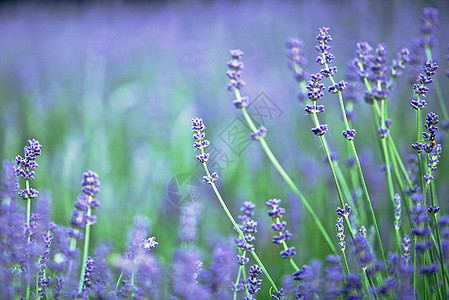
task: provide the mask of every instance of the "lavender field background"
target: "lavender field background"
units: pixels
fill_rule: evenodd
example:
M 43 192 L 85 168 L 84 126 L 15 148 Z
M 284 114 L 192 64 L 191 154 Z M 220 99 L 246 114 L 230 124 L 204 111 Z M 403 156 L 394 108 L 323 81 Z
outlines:
M 282 198 L 287 212 L 285 217 L 294 236 L 289 243 L 296 247 L 296 261 L 302 265 L 325 257 L 330 253 L 294 194 L 274 170 L 257 142 L 248 142 L 243 149 L 229 141 L 229 128 L 242 115 L 232 104 L 234 96 L 226 90 L 226 74 L 230 48 L 245 51 L 244 62 L 245 94 L 252 100 L 265 101 L 273 110 L 260 110 L 259 121 L 268 129 L 266 140 L 282 164 L 308 199 L 330 233 L 335 231 L 335 209 L 339 204 L 331 176 L 318 139 L 310 131 L 312 124 L 298 96 L 299 88 L 287 66 L 285 42 L 291 38 L 302 39 L 307 63 L 306 69 L 311 73 L 319 72 L 315 47 L 318 27 L 331 27 L 332 49 L 341 80 L 346 70 L 346 63 L 355 56 L 356 42 L 367 41 L 373 45 L 384 41 L 389 50 L 388 61 L 403 47 L 411 47 L 413 41 L 421 36 L 419 20 L 424 7 L 436 7 L 440 13 L 433 56 L 439 64 L 437 75 L 445 101 L 449 106 L 449 79 L 446 75 L 449 37 L 449 1 L 359 1 L 183 1 L 143 3 L 125 2 L 68 4 L 9 3 L 0 5 L 0 158 L 13 161 L 28 139 L 36 138 L 43 146 L 34 184 L 41 196 L 51 198 L 51 220 L 58 224 L 69 226 L 73 204 L 78 195 L 83 171 L 92 170 L 98 173 L 101 181 L 100 206 L 96 211 L 97 223 L 93 226 L 90 246 L 93 251 L 101 241 L 111 241 L 115 250 L 109 259 L 111 263 L 127 249 L 127 234 L 137 214 L 149 217 L 151 235 L 160 243 L 152 252 L 166 270 L 173 268 L 173 255 L 179 246 L 195 248 L 200 254 L 205 269 L 209 267 L 214 249 L 218 245 L 232 250 L 237 236 L 208 185 L 201 183 L 204 170 L 196 161 L 192 145 L 191 118 L 202 117 L 206 124 L 208 137 L 220 158 L 218 186 L 232 213 L 237 216 L 243 201 L 251 201 L 257 205 L 254 219 L 258 221 L 256 248 L 274 279 L 280 282 L 283 275 L 292 273 L 288 264 L 279 258 L 279 249 L 271 243 L 272 233 L 265 203 L 269 198 Z M 364 101 L 361 87 L 353 126 L 357 131 L 356 142 L 386 249 L 394 249 L 393 214 L 369 106 Z M 410 145 L 416 141 L 415 111 L 409 106 L 418 72 L 408 66 L 389 97 L 389 114 L 393 122 L 391 132 L 403 157 L 413 153 Z M 326 111 L 323 117 L 329 127 L 328 138 L 343 164 L 346 158 L 346 144 L 341 135 L 342 126 L 337 99 L 328 93 L 324 99 Z M 441 130 L 439 137 L 443 152 L 436 177 L 436 192 L 442 212 L 448 213 L 449 187 L 449 162 L 446 155 L 447 133 Z M 432 87 L 429 92 L 427 112 L 441 113 Z M 173 193 L 174 181 L 188 178 L 188 184 L 181 186 L 179 193 L 187 202 L 179 203 Z M 164 278 L 165 296 L 170 292 L 170 271 Z M 195 209 L 189 210 L 190 201 L 195 203 Z

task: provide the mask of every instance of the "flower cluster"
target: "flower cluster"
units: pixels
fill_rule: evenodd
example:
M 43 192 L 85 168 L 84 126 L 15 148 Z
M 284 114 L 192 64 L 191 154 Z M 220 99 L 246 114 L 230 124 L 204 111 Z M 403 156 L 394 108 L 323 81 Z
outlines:
M 266 136 L 267 129 L 263 126 L 260 126 L 258 130 L 255 132 L 250 134 L 251 141 L 252 140 L 256 140 L 256 141 Z
M 434 34 L 436 25 L 438 25 L 438 10 L 434 8 L 424 8 L 423 10 L 423 14 L 421 17 L 421 25 L 420 29 L 423 34 L 423 38 L 420 41 L 420 46 L 424 48 L 424 49 L 428 48 L 432 48 L 435 43 L 435 41 Z
M 307 63 L 307 59 L 305 58 L 303 48 L 303 44 L 301 40 L 295 39 L 290 39 L 286 44 L 287 49 L 286 54 L 288 58 L 288 65 L 289 69 L 293 72 L 293 75 L 297 82 L 300 83 L 305 82 L 307 77 L 308 77 L 308 73 L 304 69 Z M 297 96 L 301 101 L 305 99 L 305 94 L 301 93 Z
M 424 126 L 426 131 L 422 132 L 422 137 L 425 142 L 415 142 L 411 147 L 419 153 L 423 151 L 427 153 L 435 152 L 432 159 L 435 163 L 438 159 L 435 160 L 436 156 L 438 156 L 441 151 L 441 145 L 439 144 L 437 145 L 435 141 L 436 139 L 436 132 L 438 128 L 437 124 L 439 124 L 438 115 L 432 112 L 429 112 L 426 117 L 426 123 Z
M 394 224 L 395 230 L 399 230 L 399 229 L 401 226 L 401 198 L 399 194 L 397 192 L 394 197 Z
M 345 251 L 346 247 L 344 231 L 343 218 L 338 218 L 337 221 L 336 228 L 337 234 L 337 238 L 339 241 L 339 246 L 341 250 L 341 251 Z
M 100 183 L 98 179 L 98 174 L 92 171 L 87 172 L 83 173 L 83 179 L 81 184 L 82 188 L 82 193 L 78 196 L 77 200 L 74 204 L 75 209 L 72 212 L 71 224 L 75 229 L 79 229 L 84 228 L 87 224 L 92 225 L 96 223 L 96 216 L 90 214 L 88 211 L 97 207 L 100 205 L 100 202 L 95 198 L 99 191 Z M 69 237 L 78 239 L 82 238 L 81 232 L 70 231 Z
M 253 243 L 255 240 L 255 236 L 254 236 L 257 231 L 257 222 L 252 219 L 254 212 L 255 205 L 251 202 L 245 201 L 240 209 L 241 213 L 238 218 L 240 222 L 239 229 L 244 233 L 244 239 L 240 238 L 234 240 L 236 244 L 242 251 L 254 251 L 254 247 Z M 238 255 L 237 260 L 240 265 L 246 264 L 250 260 L 244 255 Z
M 229 69 L 226 74 L 230 80 L 227 86 L 228 91 L 232 91 L 239 90 L 245 86 L 245 82 L 241 78 L 241 71 L 244 67 L 244 63 L 240 61 L 244 53 L 240 50 L 230 50 L 232 60 L 228 62 Z M 248 106 L 248 97 L 242 97 L 239 95 L 233 103 L 236 108 L 240 108 Z
M 199 162 L 203 164 L 207 162 L 209 158 L 209 153 L 203 151 L 210 145 L 209 141 L 205 139 L 205 134 L 204 132 L 205 126 L 201 118 L 192 118 L 192 131 L 194 131 L 193 137 L 195 141 L 193 145 L 196 150 L 200 150 L 202 152 L 195 157 Z M 203 177 L 203 182 L 206 183 L 211 184 L 218 180 L 218 174 L 215 172 L 210 175 Z
M 93 280 L 94 266 L 96 262 L 96 258 L 87 257 L 86 264 L 84 267 L 85 269 L 82 288 L 81 293 L 79 293 L 76 297 L 84 299 L 88 299 L 88 294 L 91 288 L 94 284 Z
M 284 246 L 284 250 L 281 251 L 280 254 L 284 259 L 290 259 L 296 254 L 295 247 L 288 248 L 286 242 L 291 239 L 292 235 L 286 228 L 286 222 L 282 220 L 283 216 L 285 213 L 285 209 L 279 206 L 282 200 L 279 199 L 271 199 L 266 202 L 266 204 L 270 209 L 268 212 L 268 216 L 272 218 L 273 223 L 270 227 L 278 233 L 273 238 L 273 243 L 277 244 L 281 244 Z
M 262 275 L 263 272 L 261 267 L 257 265 L 252 265 L 254 266 L 251 266 L 248 272 L 250 276 L 247 280 L 247 286 L 248 292 L 252 295 L 250 299 L 250 297 L 245 297 L 244 300 L 251 300 L 255 299 L 254 295 L 260 292 L 260 286 L 263 280 L 257 278 Z
M 418 97 L 417 99 L 413 98 L 411 101 L 411 106 L 416 110 L 424 108 L 428 105 L 425 99 L 426 94 L 430 88 L 426 87 L 433 81 L 432 76 L 435 75 L 435 71 L 439 68 L 437 62 L 433 62 L 428 59 L 423 67 L 423 72 L 418 75 L 417 83 L 413 85 L 414 92 Z
M 45 287 L 52 282 L 51 277 L 46 277 L 45 275 L 45 271 L 49 257 L 50 250 L 52 239 L 53 241 L 53 235 L 50 231 L 43 236 L 44 248 L 44 250 L 39 260 L 38 285 L 38 294 L 39 298 L 43 297 L 45 293 Z
M 24 146 L 24 159 L 18 154 L 15 159 L 16 165 L 15 172 L 16 176 L 22 177 L 25 181 L 34 180 L 35 178 L 35 169 L 39 166 L 35 161 L 37 157 L 41 155 L 41 150 L 42 146 L 37 140 L 33 139 L 28 141 L 28 146 Z M 19 191 L 19 196 L 25 199 L 32 199 L 38 196 L 38 191 L 32 188 L 28 188 L 27 184 L 27 188 Z

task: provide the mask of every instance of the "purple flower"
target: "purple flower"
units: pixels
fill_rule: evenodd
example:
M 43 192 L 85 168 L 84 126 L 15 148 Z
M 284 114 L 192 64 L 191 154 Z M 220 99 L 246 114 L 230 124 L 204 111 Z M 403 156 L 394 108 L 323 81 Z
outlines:
M 328 130 L 328 128 L 327 124 L 323 124 L 325 125 L 321 125 L 317 127 L 311 129 L 312 133 L 316 135 L 317 136 L 321 136 L 325 134 Z
M 88 299 L 88 294 L 90 290 L 94 285 L 95 284 L 92 280 L 94 270 L 94 266 L 96 262 L 96 258 L 87 257 L 86 264 L 84 267 L 85 269 L 82 288 L 81 293 L 77 294 L 77 297 L 84 299 Z
M 280 253 L 282 257 L 282 258 L 286 259 L 290 259 L 291 258 L 295 255 L 296 255 L 295 247 L 291 247 L 287 249 L 280 252 Z
M 288 62 L 288 66 L 293 73 L 295 78 L 298 82 L 304 82 L 308 75 L 304 68 L 307 63 L 307 60 L 304 55 L 303 49 L 303 45 L 302 41 L 295 39 L 291 39 L 286 43 Z
M 266 135 L 267 130 L 264 126 L 260 126 L 256 132 L 250 134 L 251 141 L 252 140 L 258 140 L 265 137 Z
M 395 217 L 394 225 L 396 230 L 400 230 L 399 229 L 401 226 L 401 220 L 400 222 L 401 216 L 401 199 L 400 195 L 396 193 L 394 197 L 394 219 Z
M 245 82 L 241 78 L 241 71 L 244 67 L 243 62 L 240 61 L 244 53 L 240 50 L 230 50 L 232 60 L 228 62 L 228 66 L 230 70 L 226 73 L 231 82 L 227 84 L 227 90 L 232 91 L 239 90 L 245 86 Z M 247 97 L 244 101 L 242 97 L 242 99 L 238 99 L 234 102 L 235 108 L 241 108 L 247 106 Z
M 306 87 L 308 90 L 308 98 L 313 101 L 316 101 L 320 99 L 324 95 L 322 91 L 326 88 L 325 87 L 321 82 L 322 78 L 323 80 L 323 75 L 319 73 L 317 74 L 311 74 L 311 79 Z
M 252 265 L 254 266 L 251 266 L 248 272 L 250 276 L 247 280 L 247 286 L 248 292 L 252 295 L 256 294 L 261 291 L 260 290 L 259 286 L 261 285 L 262 281 L 261 279 L 256 278 L 263 274 L 262 268 L 257 265 Z
M 420 45 L 424 48 L 432 48 L 435 42 L 434 37 L 435 26 L 438 24 L 438 10 L 434 8 L 424 8 L 423 13 L 421 17 L 421 24 L 420 29 L 424 36 L 423 37 L 420 41 Z

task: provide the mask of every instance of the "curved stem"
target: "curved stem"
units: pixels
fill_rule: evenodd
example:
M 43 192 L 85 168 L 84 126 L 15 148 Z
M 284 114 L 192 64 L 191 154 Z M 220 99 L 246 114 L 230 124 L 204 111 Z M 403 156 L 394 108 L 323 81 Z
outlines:
M 322 234 L 331 249 L 336 256 L 337 254 L 336 249 L 327 232 L 307 200 L 304 195 L 303 195 L 290 177 L 282 167 L 274 155 L 263 137 L 258 140 L 259 141 L 264 151 L 276 169 L 284 180 L 289 186 L 297 195 L 301 201 L 307 211 Z M 256 133 L 257 129 L 248 113 L 244 107 L 241 110 L 247 122 L 251 129 Z M 238 97 L 240 96 L 238 93 Z
M 227 206 L 221 196 L 215 184 L 212 181 L 211 185 L 223 209 L 234 227 L 237 231 L 240 237 L 246 243 L 243 232 L 240 229 L 229 210 L 228 210 Z M 270 282 L 271 285 L 275 290 L 277 294 L 278 290 L 274 282 L 264 266 L 262 262 L 259 258 L 254 249 L 254 251 L 250 251 L 253 257 L 256 261 L 258 265 L 262 268 L 263 272 L 267 278 Z M 206 173 L 209 178 L 211 178 L 211 176 L 206 164 L 207 163 L 202 163 L 203 166 Z M 200 150 L 204 153 L 204 149 Z

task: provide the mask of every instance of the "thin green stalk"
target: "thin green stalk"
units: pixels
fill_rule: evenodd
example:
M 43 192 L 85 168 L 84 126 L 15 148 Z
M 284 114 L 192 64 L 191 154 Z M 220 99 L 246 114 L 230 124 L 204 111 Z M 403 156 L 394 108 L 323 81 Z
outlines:
M 216 187 L 215 183 L 211 182 L 211 185 L 223 209 L 234 227 L 237 231 L 240 237 L 241 238 L 245 241 L 243 232 L 240 229 L 226 205 L 219 192 L 217 187 Z M 263 272 L 276 292 L 277 294 L 278 290 L 274 282 L 268 272 L 254 250 L 254 251 L 250 251 L 253 257 L 256 261 L 258 265 L 262 268 Z M 203 166 L 208 177 L 211 178 L 211 176 L 206 164 L 207 163 L 202 163 Z M 201 149 L 202 153 L 204 153 L 204 149 Z
M 86 269 L 85 266 L 87 261 L 89 245 L 90 235 L 90 228 L 91 224 L 87 221 L 85 229 L 84 247 L 83 254 L 83 258 L 81 268 L 80 280 L 79 284 L 78 293 L 81 294 L 83 286 L 83 282 L 85 274 Z M 91 217 L 91 208 L 89 205 L 86 213 L 87 217 Z M 90 196 L 89 195 L 89 199 L 88 203 L 92 200 Z
M 421 140 L 421 110 L 419 107 L 416 112 L 417 132 L 417 143 L 419 144 Z M 419 177 L 419 179 L 421 191 L 424 191 L 423 176 L 422 165 L 420 152 L 419 151 L 417 155 L 418 157 Z M 418 103 L 419 101 L 420 95 L 418 95 Z
M 307 200 L 299 190 L 293 181 L 282 167 L 275 157 L 268 145 L 263 137 L 258 140 L 259 141 L 264 151 L 276 169 L 285 181 L 289 186 L 297 195 L 300 199 L 306 210 L 312 218 L 314 222 L 324 237 L 329 246 L 335 255 L 338 255 L 334 244 L 327 233 L 324 227 L 312 208 Z M 253 132 L 258 131 L 247 111 L 245 107 L 241 109 L 246 121 L 250 127 Z M 237 99 L 241 99 L 238 90 L 235 91 Z
M 397 149 L 394 141 L 390 134 L 387 138 L 387 142 L 389 146 L 388 149 L 393 152 L 394 155 L 390 155 L 395 158 L 402 173 L 406 181 L 409 188 L 413 188 L 413 184 L 409 177 L 401 158 L 399 153 Z M 400 178 L 399 174 L 397 174 L 397 178 Z
M 445 120 L 449 120 L 449 115 L 445 105 L 441 90 L 438 81 L 436 77 L 434 78 L 433 79 L 433 83 L 438 101 L 440 106 L 441 111 Z M 425 48 L 426 58 L 431 61 L 433 61 L 432 57 L 432 53 L 430 48 L 429 46 L 425 46 Z
M 117 294 L 118 287 L 121 282 L 121 281 L 123 274 L 123 270 L 120 274 L 118 279 L 117 280 L 114 291 L 114 295 L 118 295 Z
M 386 266 L 386 260 L 381 238 L 378 226 L 377 221 L 367 188 L 363 173 L 361 167 L 360 163 L 353 139 L 349 140 L 351 145 L 351 149 L 354 156 L 356 160 L 359 176 L 365 196 L 368 205 L 375 229 L 376 235 L 380 250 L 384 266 Z M 344 104 L 341 91 L 338 91 L 338 96 L 342 115 L 346 130 L 350 130 L 348 121 L 346 115 Z M 333 77 L 329 76 L 330 79 L 333 85 L 337 85 Z M 327 70 L 329 71 L 328 63 L 325 64 Z M 323 56 L 324 61 L 326 61 L 325 57 Z
M 27 277 L 26 296 L 26 300 L 29 300 L 30 296 L 30 292 L 31 288 L 30 289 L 31 274 L 29 273 L 31 268 L 30 267 L 30 261 L 29 252 L 27 252 L 27 262 L 28 266 Z M 26 219 L 27 225 L 28 231 L 30 227 L 31 207 L 31 200 L 27 195 L 26 200 L 27 204 Z M 28 192 L 28 195 L 30 191 L 29 180 L 25 180 L 25 182 L 26 188 Z M 31 231 L 29 231 L 27 239 L 29 244 L 31 241 Z
M 342 187 L 343 192 L 348 202 L 351 207 L 356 207 L 352 196 L 345 178 L 344 177 L 342 172 L 337 162 L 333 162 L 334 167 L 338 180 Z M 357 210 L 353 209 L 352 213 L 354 213 L 356 222 L 358 224 L 364 224 L 366 220 L 366 215 L 363 209 Z

